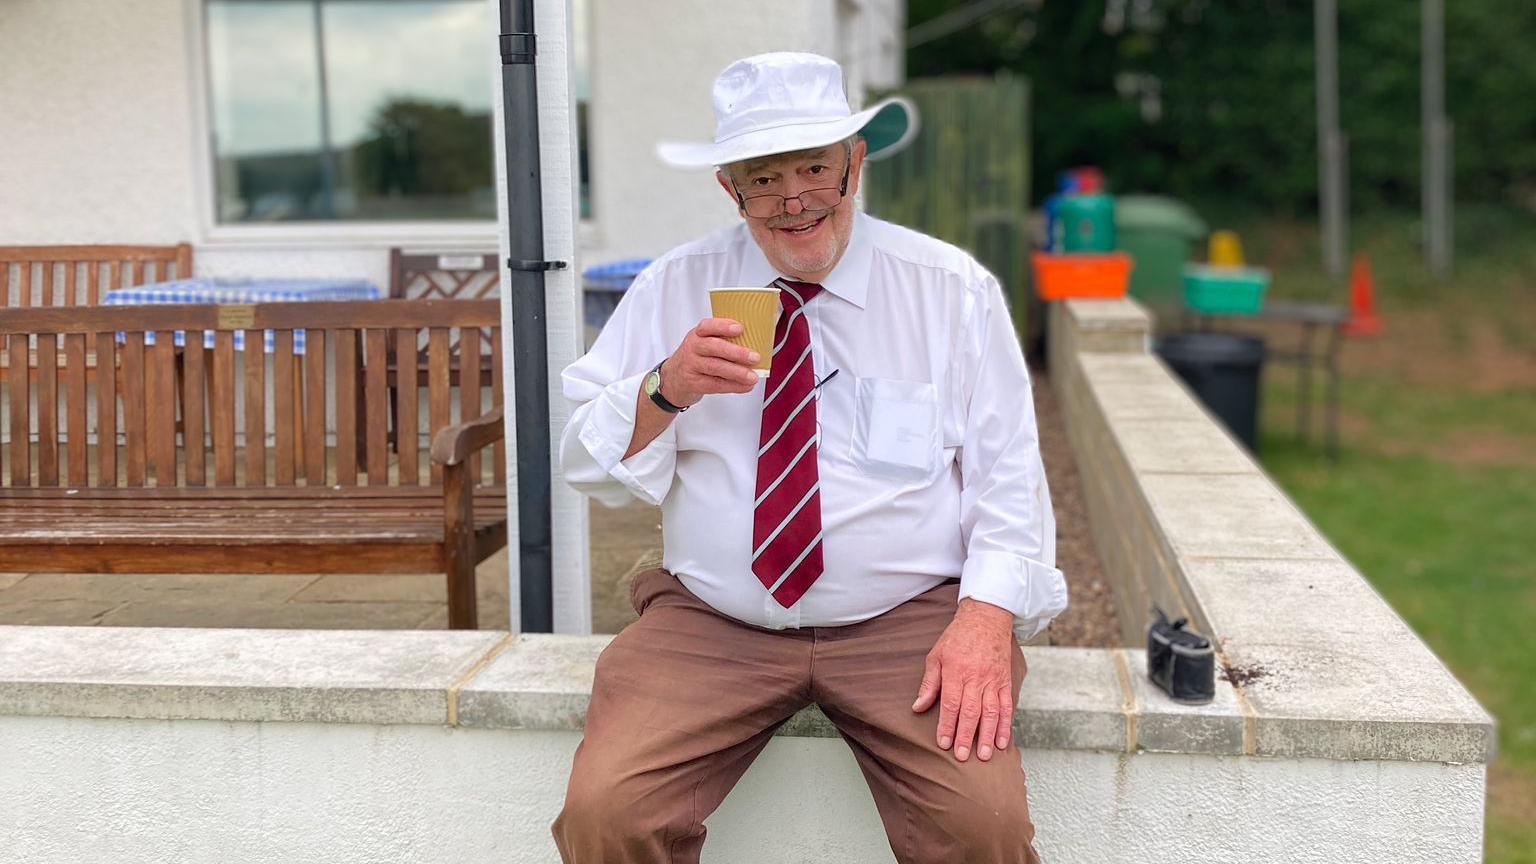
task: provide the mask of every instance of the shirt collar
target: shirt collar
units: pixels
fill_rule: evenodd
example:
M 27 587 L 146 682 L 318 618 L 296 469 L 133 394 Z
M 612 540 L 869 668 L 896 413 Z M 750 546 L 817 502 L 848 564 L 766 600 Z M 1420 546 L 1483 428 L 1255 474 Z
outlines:
M 869 217 L 862 212 L 856 212 L 848 247 L 834 269 L 821 283 L 824 289 L 861 308 L 865 307 L 873 250 Z M 781 276 L 768 260 L 743 223 L 741 229 L 744 251 L 738 278 L 742 285 L 768 285 Z

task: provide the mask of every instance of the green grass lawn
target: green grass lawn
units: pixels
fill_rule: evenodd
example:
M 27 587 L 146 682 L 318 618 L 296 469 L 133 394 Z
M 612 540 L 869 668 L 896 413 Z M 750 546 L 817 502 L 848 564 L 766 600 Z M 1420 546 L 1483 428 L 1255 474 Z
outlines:
M 1527 216 L 1474 211 L 1458 225 L 1458 272 L 1449 283 L 1435 283 L 1421 271 L 1408 216 L 1357 220 L 1354 243 L 1371 252 L 1388 331 L 1377 340 L 1346 345 L 1343 453 L 1337 464 L 1296 438 L 1294 369 L 1271 366 L 1265 379 L 1261 459 L 1275 478 L 1498 720 L 1500 752 L 1491 769 L 1486 858 L 1492 864 L 1536 864 L 1536 243 L 1536 222 Z M 1343 288 L 1330 283 L 1317 268 L 1315 229 L 1290 223 L 1239 223 L 1252 259 L 1276 270 L 1275 292 L 1283 296 L 1343 299 Z

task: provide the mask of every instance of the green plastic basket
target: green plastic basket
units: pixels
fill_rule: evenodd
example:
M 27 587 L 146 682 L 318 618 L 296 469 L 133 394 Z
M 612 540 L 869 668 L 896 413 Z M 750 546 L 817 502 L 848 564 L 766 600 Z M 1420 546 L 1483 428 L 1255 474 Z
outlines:
M 1255 315 L 1260 312 L 1272 275 L 1267 269 L 1248 267 L 1217 267 L 1188 263 L 1183 270 L 1185 303 L 1188 308 L 1198 313 L 1216 315 Z

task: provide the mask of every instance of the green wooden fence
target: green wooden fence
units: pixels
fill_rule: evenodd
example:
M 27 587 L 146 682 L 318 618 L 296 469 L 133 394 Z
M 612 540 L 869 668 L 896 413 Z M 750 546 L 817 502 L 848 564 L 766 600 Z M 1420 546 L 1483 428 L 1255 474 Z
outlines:
M 1029 209 L 1029 91 L 1025 79 L 1008 77 L 952 77 L 912 80 L 899 91 L 915 101 L 922 115 L 919 135 L 906 149 L 892 157 L 866 166 L 863 185 L 867 209 L 874 215 L 939 237 L 970 251 L 1001 281 L 1009 300 L 1017 333 L 1025 334 L 1026 293 L 1029 287 L 1029 244 L 1026 221 Z

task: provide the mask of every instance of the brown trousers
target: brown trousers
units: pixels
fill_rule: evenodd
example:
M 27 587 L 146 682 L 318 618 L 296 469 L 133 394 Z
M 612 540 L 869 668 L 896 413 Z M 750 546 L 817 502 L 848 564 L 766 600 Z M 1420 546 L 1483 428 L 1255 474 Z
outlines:
M 552 829 L 565 864 L 617 864 L 621 862 L 698 862 L 706 831 L 703 824 L 769 741 L 777 727 L 803 707 L 816 702 L 850 746 L 870 788 L 895 856 L 901 864 L 1037 863 L 1021 761 L 1014 745 L 984 763 L 974 756 L 963 764 L 935 745 L 938 707 L 920 715 L 912 712 L 926 656 L 955 613 L 959 585 L 943 584 L 874 619 L 850 626 L 774 631 L 738 622 L 711 609 L 664 569 L 638 574 L 631 595 L 640 619 L 617 636 L 599 659 L 584 739 L 577 751 L 564 808 Z M 1012 668 L 1015 695 L 1026 671 L 1019 651 Z

